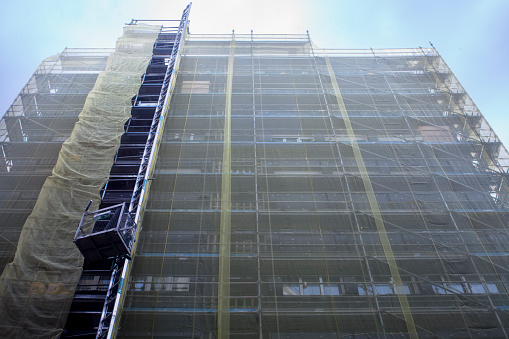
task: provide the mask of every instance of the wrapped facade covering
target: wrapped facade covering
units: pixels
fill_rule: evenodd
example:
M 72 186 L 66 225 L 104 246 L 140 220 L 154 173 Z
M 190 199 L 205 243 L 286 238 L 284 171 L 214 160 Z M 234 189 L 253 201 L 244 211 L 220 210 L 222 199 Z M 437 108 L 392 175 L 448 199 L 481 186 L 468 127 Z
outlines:
M 51 175 L 45 180 L 32 212 L 23 226 L 13 261 L 6 266 L 0 279 L 0 329 L 5 337 L 20 337 L 41 338 L 58 337 L 63 328 L 76 286 L 79 280 L 83 260 L 72 241 L 84 208 L 89 200 L 100 200 L 100 191 L 107 179 L 124 129 L 125 122 L 129 118 L 132 98 L 137 92 L 141 82 L 141 78 L 151 58 L 153 45 L 161 26 L 136 25 L 125 27 L 123 36 L 118 40 L 115 51 L 108 57 L 105 69 L 98 76 L 93 72 L 95 83 L 83 104 L 84 96 L 69 96 L 67 101 L 54 101 L 56 116 L 60 107 L 83 108 L 74 127 L 69 120 L 67 128 L 73 130 L 70 136 L 63 144 Z M 65 55 L 56 57 L 47 77 L 49 92 L 60 90 L 59 86 L 49 87 L 51 76 L 65 80 L 65 74 L 72 71 L 65 68 Z M 47 148 L 37 147 L 33 154 L 24 154 L 25 159 L 31 157 L 43 162 L 58 150 L 58 145 L 43 145 Z M 49 124 L 44 136 L 62 138 L 61 134 Z M 77 63 L 82 62 L 85 67 L 96 59 L 74 58 Z M 34 123 L 38 122 L 22 115 L 20 126 L 26 121 Z M 5 155 L 7 161 L 13 162 L 11 171 L 19 164 Z M 29 148 L 32 135 L 27 135 L 25 148 Z M 33 99 L 36 105 L 40 96 L 34 95 Z M 13 128 L 9 129 L 8 137 L 12 138 Z M 34 165 L 35 161 L 28 160 L 28 165 Z M 71 82 L 78 87 L 80 82 Z M 57 126 L 60 120 L 55 118 Z
M 14 257 L 19 236 L 24 223 L 32 210 L 45 179 L 50 175 L 57 160 L 62 143 L 69 137 L 82 109 L 88 94 L 93 87 L 99 73 L 104 70 L 108 56 L 112 53 L 114 49 L 65 49 L 62 53 L 51 57 L 43 61 L 4 116 L 0 121 L 0 140 L 1 153 L 0 185 L 1 189 L 0 220 L 0 273 Z
M 162 139 L 121 320 L 118 337 L 225 338 L 367 338 L 507 337 L 509 326 L 507 289 L 509 285 L 508 239 L 507 152 L 435 49 L 367 50 L 313 50 L 308 36 L 220 35 L 191 35 L 185 44 L 175 90 Z

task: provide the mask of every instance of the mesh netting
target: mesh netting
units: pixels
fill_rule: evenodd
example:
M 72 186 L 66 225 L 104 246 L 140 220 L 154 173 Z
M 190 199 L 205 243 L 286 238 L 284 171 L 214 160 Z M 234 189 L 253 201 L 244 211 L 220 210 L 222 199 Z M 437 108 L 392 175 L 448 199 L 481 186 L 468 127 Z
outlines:
M 70 136 L 63 144 L 52 172 L 43 185 L 34 208 L 23 227 L 13 262 L 6 266 L 0 279 L 0 324 L 3 336 L 39 338 L 58 337 L 65 322 L 72 298 L 81 273 L 82 258 L 72 241 L 82 213 L 89 200 L 99 201 L 99 193 L 107 178 L 124 129 L 124 124 L 130 115 L 131 99 L 136 94 L 141 82 L 141 78 L 150 60 L 154 42 L 160 30 L 159 26 L 136 25 L 125 27 L 123 36 L 118 40 L 115 52 L 108 57 L 105 71 L 99 74 L 93 88 L 87 96 L 82 110 Z M 37 149 L 37 157 L 45 157 L 44 149 Z M 67 71 L 61 62 L 62 74 Z M 78 104 L 71 99 L 69 105 Z M 86 57 L 83 62 L 89 62 Z
M 0 272 L 4 270 L 5 265 L 13 260 L 22 227 L 34 206 L 45 179 L 49 176 L 57 160 L 62 143 L 69 137 L 85 102 L 86 97 L 93 86 L 99 73 L 104 70 L 108 56 L 114 50 L 104 49 L 66 49 L 62 53 L 44 60 L 30 79 L 12 105 L 0 121 L 0 226 Z
M 228 338 L 368 338 L 505 336 L 509 323 L 507 311 L 509 304 L 508 236 L 507 153 L 435 49 L 312 51 L 307 36 L 193 36 L 185 43 L 177 81 L 163 135 L 122 315 L 119 337 Z

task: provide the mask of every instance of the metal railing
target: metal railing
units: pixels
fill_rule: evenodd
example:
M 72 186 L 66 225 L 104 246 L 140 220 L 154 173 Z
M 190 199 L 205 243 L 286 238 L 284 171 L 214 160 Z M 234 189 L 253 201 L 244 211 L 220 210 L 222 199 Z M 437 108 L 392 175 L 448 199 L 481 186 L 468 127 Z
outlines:
M 125 203 L 120 204 L 90 212 L 88 210 L 93 202 L 90 201 L 82 217 L 75 235 L 74 241 L 77 246 L 86 259 L 91 262 L 102 260 L 107 260 L 120 255 L 129 255 L 131 251 L 134 240 L 134 229 L 133 216 L 127 212 Z

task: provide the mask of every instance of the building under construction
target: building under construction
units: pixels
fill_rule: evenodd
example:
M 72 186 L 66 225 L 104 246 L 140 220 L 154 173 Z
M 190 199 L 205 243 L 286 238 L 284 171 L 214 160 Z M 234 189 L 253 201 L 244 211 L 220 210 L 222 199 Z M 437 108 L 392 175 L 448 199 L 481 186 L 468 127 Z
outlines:
M 113 50 L 67 49 L 42 63 L 0 122 L 0 269 L 0 333 L 7 337 L 117 338 L 275 338 L 280 339 L 385 338 L 509 338 L 509 221 L 508 152 L 435 48 L 340 50 L 316 49 L 308 35 L 265 35 L 249 34 L 205 35 L 189 34 L 189 5 L 179 20 L 163 22 L 162 26 L 133 19 Z

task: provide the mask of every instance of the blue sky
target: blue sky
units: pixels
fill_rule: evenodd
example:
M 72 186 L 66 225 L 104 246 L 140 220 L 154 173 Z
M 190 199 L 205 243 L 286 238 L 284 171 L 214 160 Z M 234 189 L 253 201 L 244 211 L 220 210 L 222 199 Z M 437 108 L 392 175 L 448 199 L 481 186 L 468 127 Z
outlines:
M 325 48 L 379 48 L 426 47 L 432 42 L 504 143 L 509 146 L 509 117 L 507 113 L 506 102 L 509 95 L 509 43 L 509 0 L 431 0 L 425 1 L 397 0 L 205 0 L 194 0 L 191 12 L 191 33 L 230 33 L 233 28 L 238 33 L 249 33 L 252 28 L 255 33 L 304 33 L 309 30 L 312 40 L 319 46 Z M 0 43 L 2 47 L 0 54 L 0 115 L 4 113 L 38 65 L 44 58 L 62 51 L 66 47 L 114 47 L 115 39 L 122 34 L 122 25 L 132 19 L 177 19 L 189 1 L 183 0 L 49 0 L 42 1 L 13 0 L 0 0 Z

